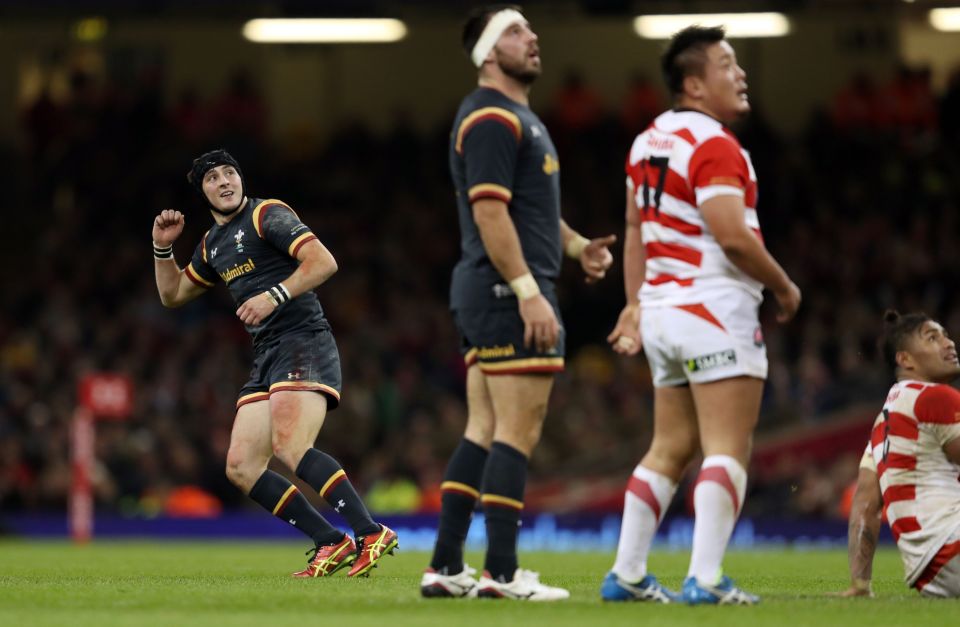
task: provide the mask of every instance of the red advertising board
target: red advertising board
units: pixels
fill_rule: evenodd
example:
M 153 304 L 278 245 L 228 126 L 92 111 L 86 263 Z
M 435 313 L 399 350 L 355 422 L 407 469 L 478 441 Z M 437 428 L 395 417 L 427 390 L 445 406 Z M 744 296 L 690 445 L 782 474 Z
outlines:
M 93 521 L 94 505 L 92 475 L 95 459 L 95 419 L 125 420 L 133 411 L 133 388 L 131 379 L 124 374 L 112 373 L 92 373 L 83 377 L 78 384 L 78 403 L 71 426 L 71 453 L 72 481 L 68 506 L 68 520 L 71 536 L 75 542 L 81 543 L 89 541 L 93 534 Z
M 80 380 L 78 390 L 78 398 L 80 406 L 88 410 L 96 417 L 100 419 L 109 419 L 122 420 L 128 417 L 132 411 L 133 405 L 133 388 L 131 380 L 127 375 L 115 373 L 93 373 L 85 376 Z

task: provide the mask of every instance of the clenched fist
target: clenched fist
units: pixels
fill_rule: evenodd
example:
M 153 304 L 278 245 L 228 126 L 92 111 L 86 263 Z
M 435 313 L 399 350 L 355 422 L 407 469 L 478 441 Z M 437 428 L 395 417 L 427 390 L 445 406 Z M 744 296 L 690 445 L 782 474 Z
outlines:
M 179 210 L 165 209 L 155 218 L 152 231 L 152 237 L 154 244 L 160 247 L 170 246 L 179 237 L 183 230 L 185 222 L 183 214 Z

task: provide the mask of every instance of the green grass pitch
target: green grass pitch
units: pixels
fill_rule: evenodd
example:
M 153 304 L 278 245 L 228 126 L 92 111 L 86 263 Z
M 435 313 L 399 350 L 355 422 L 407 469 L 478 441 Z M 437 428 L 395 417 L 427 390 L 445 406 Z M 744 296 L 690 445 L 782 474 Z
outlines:
M 418 592 L 419 577 L 429 557 L 424 553 L 401 551 L 385 560 L 369 579 L 347 579 L 342 572 L 329 579 L 293 580 L 288 574 L 303 565 L 302 544 L 218 542 L 97 542 L 78 548 L 67 543 L 0 541 L 0 626 L 54 625 L 70 627 L 117 625 L 331 625 L 400 627 L 410 625 L 520 625 L 524 626 L 699 625 L 746 627 L 752 625 L 805 626 L 947 625 L 955 623 L 960 609 L 956 601 L 925 600 L 904 586 L 899 558 L 893 549 L 882 549 L 875 562 L 875 599 L 832 599 L 826 594 L 846 587 L 846 558 L 844 550 L 763 550 L 729 553 L 724 567 L 744 588 L 762 596 L 762 604 L 753 608 L 662 606 L 643 604 L 603 604 L 598 597 L 598 584 L 612 562 L 612 553 L 525 554 L 522 565 L 541 572 L 544 581 L 571 589 L 570 601 L 545 604 L 481 600 L 422 600 Z M 649 566 L 670 586 L 677 587 L 687 569 L 687 552 L 655 552 Z M 479 565 L 482 556 L 470 553 L 467 560 Z

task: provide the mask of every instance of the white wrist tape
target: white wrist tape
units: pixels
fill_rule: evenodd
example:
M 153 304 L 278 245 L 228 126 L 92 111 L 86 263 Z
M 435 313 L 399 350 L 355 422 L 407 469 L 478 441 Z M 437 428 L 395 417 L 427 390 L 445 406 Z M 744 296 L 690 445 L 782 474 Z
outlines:
M 172 244 L 165 246 L 159 246 L 155 243 L 153 243 L 153 250 L 155 259 L 162 260 L 173 260 L 173 248 Z
M 484 61 L 503 33 L 509 26 L 518 21 L 524 22 L 525 18 L 521 13 L 513 9 L 505 9 L 498 12 L 491 17 L 480 36 L 471 53 L 471 60 L 477 68 L 481 67 Z
M 523 301 L 533 297 L 541 293 L 538 285 L 532 274 L 528 272 L 510 281 L 509 284 L 512 290 L 519 300 Z
M 281 283 L 279 283 L 267 290 L 264 294 L 271 303 L 276 307 L 278 307 L 288 301 L 291 297 L 289 290 Z

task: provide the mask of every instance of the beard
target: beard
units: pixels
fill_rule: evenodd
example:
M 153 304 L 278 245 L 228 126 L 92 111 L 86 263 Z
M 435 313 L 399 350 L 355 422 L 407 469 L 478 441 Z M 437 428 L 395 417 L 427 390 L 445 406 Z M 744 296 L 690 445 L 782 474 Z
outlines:
M 541 73 L 541 67 L 527 67 L 524 60 L 519 62 L 515 62 L 505 59 L 498 53 L 497 56 L 497 63 L 503 73 L 524 85 L 532 85 Z

